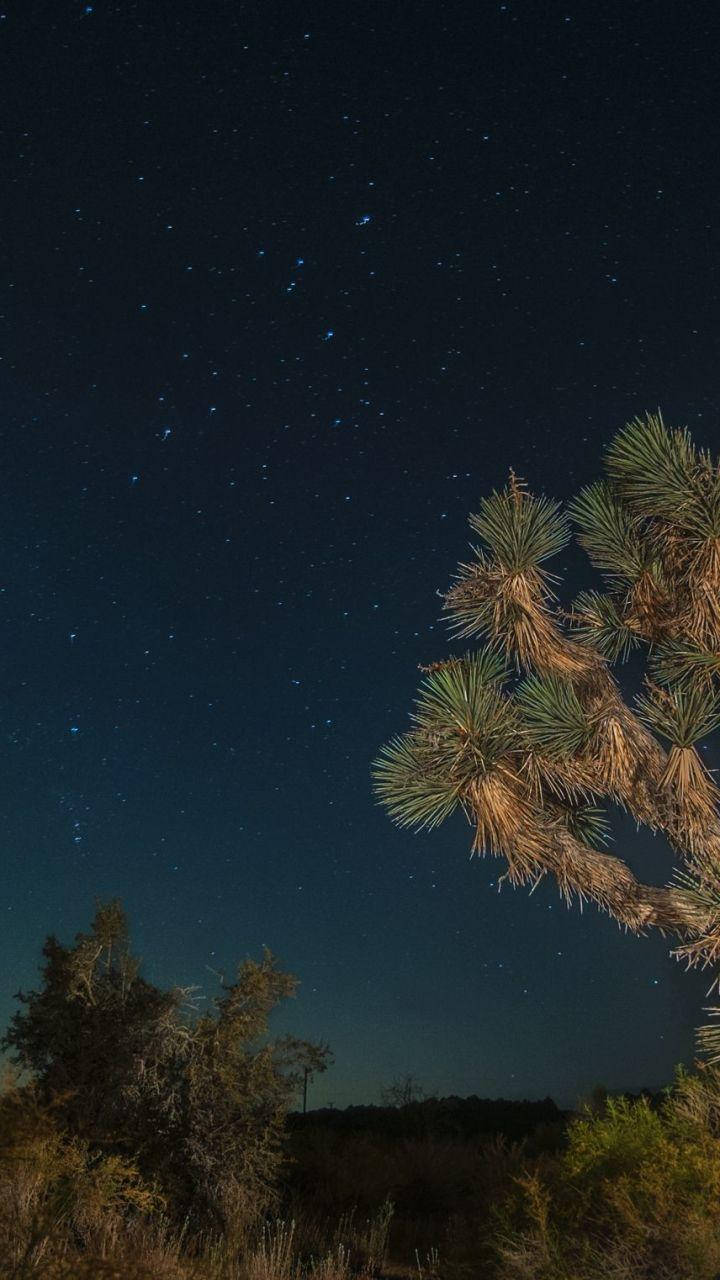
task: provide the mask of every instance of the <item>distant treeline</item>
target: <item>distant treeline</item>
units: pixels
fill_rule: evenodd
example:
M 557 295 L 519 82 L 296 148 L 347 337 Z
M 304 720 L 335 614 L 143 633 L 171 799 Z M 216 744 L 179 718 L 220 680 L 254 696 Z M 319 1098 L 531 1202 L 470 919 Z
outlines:
M 382 1134 L 386 1138 L 413 1138 L 425 1133 L 435 1138 L 462 1139 L 499 1134 L 513 1142 L 531 1135 L 539 1126 L 565 1124 L 575 1113 L 561 1110 L 550 1097 L 535 1101 L 480 1098 L 474 1095 L 467 1097 L 428 1098 L 399 1107 L 388 1107 L 373 1105 L 355 1105 L 342 1110 L 323 1108 L 307 1112 L 290 1112 L 287 1118 L 289 1130 L 318 1127 L 346 1133 Z

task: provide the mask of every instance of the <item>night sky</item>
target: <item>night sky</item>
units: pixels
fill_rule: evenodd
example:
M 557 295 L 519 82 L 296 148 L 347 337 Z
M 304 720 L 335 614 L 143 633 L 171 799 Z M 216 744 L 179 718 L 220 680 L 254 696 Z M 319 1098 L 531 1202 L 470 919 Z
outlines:
M 720 32 L 716 4 L 316 3 L 155 0 L 91 4 L 17 2 L 0 12 L 0 253 L 2 764 L 1 1025 L 6 1025 L 17 988 L 37 985 L 40 945 L 51 931 L 67 942 L 90 923 L 96 898 L 122 897 L 146 976 L 162 985 L 200 983 L 208 997 L 265 943 L 302 985 L 273 1020 L 273 1031 L 328 1041 L 337 1062 L 310 1087 L 309 1106 L 379 1101 L 379 1090 L 407 1071 L 439 1094 L 553 1098 L 570 1106 L 598 1081 L 614 1089 L 668 1084 L 677 1061 L 691 1064 L 708 981 L 668 957 L 671 940 L 627 936 L 593 907 L 567 912 L 550 880 L 533 893 L 496 888 L 504 863 L 470 856 L 471 832 L 460 815 L 431 835 L 398 830 L 374 800 L 369 769 L 382 744 L 405 730 L 423 665 L 468 648 L 450 641 L 440 599 L 473 537 L 466 518 L 514 469 L 535 493 L 566 501 L 602 474 L 602 450 L 625 421 L 660 406 L 670 425 L 688 425 L 697 445 L 717 450 L 719 393 L 717 60 Z M 675 860 L 664 843 L 615 815 L 615 848 L 644 879 L 666 883 Z M 560 602 L 603 581 L 575 545 L 546 566 L 564 577 Z M 640 664 L 616 669 L 627 697 L 640 687 Z

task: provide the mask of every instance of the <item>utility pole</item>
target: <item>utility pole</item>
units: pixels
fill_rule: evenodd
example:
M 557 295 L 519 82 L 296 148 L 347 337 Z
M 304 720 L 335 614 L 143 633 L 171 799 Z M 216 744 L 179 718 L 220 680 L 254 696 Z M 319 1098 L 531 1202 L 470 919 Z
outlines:
M 309 1072 L 309 1067 L 305 1066 L 304 1071 L 303 1096 L 303 1114 L 306 1114 L 307 1102 L 307 1088 Z

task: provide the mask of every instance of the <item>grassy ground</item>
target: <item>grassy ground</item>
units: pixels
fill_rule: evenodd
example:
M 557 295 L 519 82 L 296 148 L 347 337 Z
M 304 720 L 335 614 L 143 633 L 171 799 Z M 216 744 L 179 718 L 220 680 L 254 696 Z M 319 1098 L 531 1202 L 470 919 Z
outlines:
M 18 1280 L 220 1280 L 716 1280 L 720 1271 L 720 1069 L 691 1077 L 679 1075 L 671 1100 L 609 1098 L 580 1115 L 543 1122 L 521 1139 L 496 1134 L 448 1132 L 373 1115 L 326 1123 L 310 1116 L 290 1128 L 280 1198 L 273 1212 L 252 1224 L 228 1221 L 223 1239 L 187 1238 L 171 1228 L 128 1165 L 110 1159 L 90 1168 L 53 1136 L 33 1137 L 34 1148 L 18 1146 L 0 1160 L 0 1278 Z

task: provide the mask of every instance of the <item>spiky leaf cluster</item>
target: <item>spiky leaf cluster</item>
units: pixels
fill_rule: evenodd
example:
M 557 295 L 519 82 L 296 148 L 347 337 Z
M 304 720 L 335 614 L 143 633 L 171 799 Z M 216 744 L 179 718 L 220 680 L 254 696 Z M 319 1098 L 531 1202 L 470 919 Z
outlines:
M 610 826 L 604 811 L 597 806 L 587 805 L 571 809 L 568 825 L 575 836 L 584 843 L 596 848 L 601 848 L 609 843 L 610 835 Z
M 585 488 L 569 506 L 569 513 L 579 528 L 578 540 L 608 581 L 608 597 L 584 595 L 578 605 L 583 639 L 592 641 L 609 660 L 628 657 L 632 633 L 651 644 L 665 644 L 682 636 L 710 648 L 720 624 L 720 608 L 717 599 L 720 582 L 720 466 L 714 464 L 708 454 L 694 448 L 687 429 L 668 430 L 660 413 L 633 420 L 617 433 L 607 450 L 605 460 L 608 478 Z
M 472 636 L 483 636 L 491 632 L 496 601 L 496 576 L 493 572 L 488 558 L 479 547 L 471 547 L 477 559 L 472 563 L 461 563 L 456 574 L 456 585 L 448 595 L 444 608 L 450 612 L 452 621 L 451 635 L 456 639 L 466 639 Z
M 449 689 L 451 698 L 456 696 L 459 680 L 468 691 L 470 701 L 478 694 L 482 686 L 503 686 L 509 675 L 507 660 L 498 647 L 487 644 L 474 653 L 469 651 L 461 657 L 453 657 L 443 662 L 434 664 L 429 668 L 420 668 L 437 677 L 430 686 L 426 681 L 423 686 L 426 690 L 431 689 L 430 698 L 435 700 L 440 689 Z
M 512 635 L 517 643 L 524 629 L 536 634 L 542 625 L 547 611 L 546 602 L 553 594 L 546 583 L 550 576 L 537 568 L 531 568 L 521 574 L 511 574 L 489 560 L 481 548 L 473 546 L 475 562 L 460 564 L 454 586 L 445 595 L 445 611 L 450 615 L 451 633 L 454 639 L 483 636 L 493 645 L 505 645 L 505 658 L 513 646 L 508 644 L 508 636 Z
M 502 657 L 488 648 L 475 655 L 455 660 L 430 673 L 422 683 L 412 718 L 415 727 L 408 733 L 395 738 L 382 749 L 372 768 L 376 794 L 398 826 L 433 829 L 454 811 L 474 781 L 488 772 L 501 757 L 518 746 L 519 727 L 512 703 L 501 691 L 506 669 Z
M 644 573 L 650 570 L 656 557 L 650 544 L 640 531 L 628 508 L 621 503 L 608 482 L 602 480 L 584 488 L 568 507 L 568 513 L 581 529 L 576 539 L 587 552 L 593 564 L 608 575 L 611 581 L 624 584 L 632 583 Z
M 480 512 L 469 517 L 470 526 L 478 533 L 503 569 L 510 573 L 523 573 L 560 551 L 569 542 L 571 531 L 567 518 L 560 508 L 560 504 L 545 497 L 535 498 L 519 491 L 516 485 L 481 501 Z
M 720 725 L 720 699 L 710 688 L 697 684 L 682 688 L 662 689 L 646 680 L 650 695 L 637 694 L 635 701 L 639 717 L 652 729 L 679 747 L 689 747 Z
M 408 733 L 394 738 L 383 747 L 372 768 L 376 793 L 396 825 L 431 830 L 445 820 L 458 806 L 461 790 L 461 781 L 449 781 L 444 759 L 424 736 L 418 733 Z
M 720 652 L 710 650 L 690 641 L 678 637 L 668 640 L 665 644 L 658 647 L 649 659 L 648 666 L 653 678 L 661 684 L 667 685 L 676 684 L 683 687 L 701 682 L 711 681 L 713 676 L 720 675 Z
M 588 805 L 565 804 L 561 806 L 551 802 L 546 806 L 549 817 L 556 817 L 561 820 L 575 838 L 591 848 L 601 848 L 608 843 L 610 836 L 610 825 L 603 810 L 596 806 Z
M 720 537 L 720 462 L 713 464 L 709 453 L 701 450 L 698 456 L 698 471 L 696 479 L 696 491 L 692 500 L 682 512 L 682 524 L 699 542 Z
M 570 617 L 575 633 L 583 643 L 593 644 L 609 662 L 626 661 L 631 650 L 637 648 L 641 643 L 639 635 L 629 627 L 622 615 L 620 603 L 615 597 L 594 591 L 583 591 L 576 597 Z
M 699 496 L 698 455 L 687 428 L 668 431 L 659 412 L 637 417 L 618 432 L 606 450 L 605 459 L 606 469 L 622 498 L 626 500 L 637 515 L 643 517 L 657 517 L 672 523 L 697 516 L 696 504 Z
M 570 756 L 581 750 L 588 742 L 592 732 L 592 725 L 570 681 L 554 676 L 528 676 L 516 689 L 514 696 L 523 717 L 523 733 L 531 746 L 546 755 L 557 758 Z

